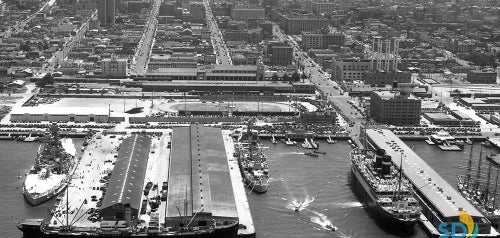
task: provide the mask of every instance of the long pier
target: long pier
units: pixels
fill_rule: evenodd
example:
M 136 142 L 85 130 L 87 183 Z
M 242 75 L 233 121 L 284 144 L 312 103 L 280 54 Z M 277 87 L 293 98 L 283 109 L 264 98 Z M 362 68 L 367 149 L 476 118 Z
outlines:
M 421 224 L 432 237 L 438 237 L 446 235 L 439 232 L 438 226 L 443 223 L 447 223 L 447 227 L 451 227 L 451 223 L 459 221 L 459 217 L 460 211 L 465 211 L 472 217 L 474 222 L 479 227 L 477 237 L 497 237 L 499 234 L 491 225 L 490 221 L 477 209 L 467 200 L 456 191 L 453 186 L 447 182 L 424 161 L 410 148 L 392 132 L 386 129 L 365 129 L 366 136 L 362 131 L 361 138 L 365 137 L 365 146 L 370 149 L 384 149 L 388 155 L 392 156 L 392 161 L 397 167 L 402 167 L 405 175 L 413 185 L 415 190 L 416 195 L 423 207 L 421 220 Z

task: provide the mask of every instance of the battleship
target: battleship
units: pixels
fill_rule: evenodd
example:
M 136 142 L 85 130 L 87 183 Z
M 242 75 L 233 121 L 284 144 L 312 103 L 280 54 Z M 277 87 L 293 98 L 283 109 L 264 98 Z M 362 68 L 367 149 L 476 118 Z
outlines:
M 239 167 L 245 184 L 252 191 L 258 193 L 266 193 L 269 188 L 269 176 L 267 158 L 263 152 L 263 148 L 259 140 L 258 133 L 257 131 L 251 130 L 251 126 L 248 126 L 246 132 L 242 130 L 235 145 L 235 156 L 238 160 Z
M 74 168 L 75 162 L 74 160 L 75 152 L 74 146 L 71 139 L 59 139 L 59 128 L 55 124 L 50 127 L 49 132 L 45 135 L 43 149 L 38 151 L 35 160 L 34 165 L 26 176 L 23 187 L 23 193 L 25 198 L 31 205 L 35 206 L 50 200 L 64 190 L 70 177 L 71 172 Z
M 378 219 L 403 229 L 411 229 L 418 220 L 421 213 L 421 207 L 414 195 L 411 185 L 407 178 L 403 175 L 402 168 L 398 168 L 392 164 L 391 157 L 382 149 L 377 150 L 375 155 L 370 151 L 355 149 L 350 152 L 351 170 L 353 175 L 363 194 L 366 199 L 367 207 L 374 211 Z
M 483 161 L 483 148 L 481 147 L 478 159 L 473 158 L 472 145 L 469 157 L 465 165 L 460 165 L 458 175 L 457 173 L 458 181 L 458 191 L 489 219 L 493 226 L 498 227 L 500 224 L 500 208 L 498 202 L 498 193 L 497 191 L 500 165 L 498 155 L 487 155 L 486 158 L 489 161 Z M 492 178 L 493 170 L 496 174 L 494 179 Z

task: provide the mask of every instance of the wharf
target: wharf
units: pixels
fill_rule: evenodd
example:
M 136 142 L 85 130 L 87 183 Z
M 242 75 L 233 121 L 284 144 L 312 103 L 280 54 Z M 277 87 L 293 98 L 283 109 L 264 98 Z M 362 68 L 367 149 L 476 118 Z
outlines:
M 59 228 L 68 224 L 68 223 L 78 230 L 90 230 L 98 228 L 101 224 L 98 222 L 93 222 L 88 219 L 91 215 L 86 212 L 96 208 L 99 200 L 103 195 L 101 188 L 105 184 L 100 182 L 101 179 L 114 169 L 113 162 L 116 160 L 115 155 L 117 155 L 117 148 L 119 144 L 119 138 L 102 137 L 98 139 L 98 135 L 94 135 L 89 141 L 84 153 L 81 158 L 73 175 L 69 186 L 63 194 L 59 196 L 55 205 L 53 217 L 51 218 L 49 227 L 55 228 Z M 66 202 L 68 205 L 69 216 L 66 218 Z M 95 199 L 91 198 L 95 195 Z
M 459 211 L 466 211 L 474 220 L 479 229 L 477 237 L 497 237 L 499 234 L 491 225 L 484 215 L 479 211 L 467 200 L 458 193 L 453 186 L 448 183 L 391 131 L 386 129 L 366 129 L 366 138 L 367 146 L 372 149 L 384 149 L 387 155 L 391 156 L 393 165 L 394 164 L 398 167 L 402 167 L 405 175 L 413 185 L 415 190 L 415 194 L 422 205 L 422 213 L 426 217 L 420 221 L 432 237 L 438 237 L 442 235 L 436 228 L 442 223 L 449 223 L 457 221 L 459 216 Z
M 246 191 L 243 183 L 243 179 L 239 170 L 239 166 L 237 160 L 234 156 L 234 145 L 233 140 L 231 136 L 230 131 L 222 131 L 223 135 L 224 141 L 227 157 L 227 162 L 229 166 L 230 170 L 231 181 L 233 189 L 239 221 L 240 224 L 244 225 L 244 229 L 242 228 L 238 230 L 238 237 L 255 237 L 256 235 L 255 229 L 248 202 L 247 197 Z

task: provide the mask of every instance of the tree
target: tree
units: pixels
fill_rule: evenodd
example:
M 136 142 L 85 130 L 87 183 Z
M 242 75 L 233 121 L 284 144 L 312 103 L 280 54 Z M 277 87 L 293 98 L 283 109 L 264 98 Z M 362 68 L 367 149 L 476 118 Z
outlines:
M 44 77 L 41 77 L 43 78 L 39 80 L 35 83 L 36 85 L 37 86 L 41 88 L 45 87 L 48 84 L 54 84 L 54 80 L 52 75 L 50 73 L 46 73 Z
M 277 73 L 274 73 L 272 76 L 272 81 L 276 82 L 276 80 L 277 82 L 279 78 L 277 74 Z
M 304 80 L 308 78 L 306 74 L 304 73 L 302 73 L 301 77 L 303 83 L 304 81 Z
M 290 82 L 290 78 L 286 72 L 283 76 L 283 81 L 287 81 Z
M 291 78 L 292 76 L 292 81 L 297 82 L 300 80 L 300 74 L 296 71 L 292 74 Z

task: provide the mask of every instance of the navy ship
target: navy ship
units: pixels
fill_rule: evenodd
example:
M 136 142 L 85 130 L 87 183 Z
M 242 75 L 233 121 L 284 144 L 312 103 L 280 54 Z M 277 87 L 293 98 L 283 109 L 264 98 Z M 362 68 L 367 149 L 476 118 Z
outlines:
M 385 150 L 381 149 L 377 150 L 375 155 L 372 151 L 359 149 L 355 149 L 350 152 L 351 170 L 356 184 L 366 201 L 367 207 L 376 214 L 377 219 L 400 229 L 411 229 L 419 219 L 421 212 L 421 207 L 414 195 L 411 185 L 403 174 L 402 169 L 393 165 L 391 157 L 385 154 Z
M 42 150 L 37 152 L 37 154 L 34 165 L 25 179 L 23 189 L 24 196 L 29 203 L 34 206 L 42 203 L 51 199 L 64 190 L 70 177 L 71 172 L 74 168 L 75 164 L 74 158 L 76 151 L 71 139 L 67 138 L 61 140 L 59 137 L 59 129 L 56 125 L 52 125 L 44 138 L 44 145 Z
M 269 188 L 269 176 L 267 160 L 267 156 L 263 152 L 262 144 L 260 143 L 257 130 L 251 130 L 251 126 L 248 126 L 247 131 L 242 130 L 235 145 L 235 156 L 238 160 L 239 167 L 245 184 L 251 191 L 258 193 L 266 193 Z

